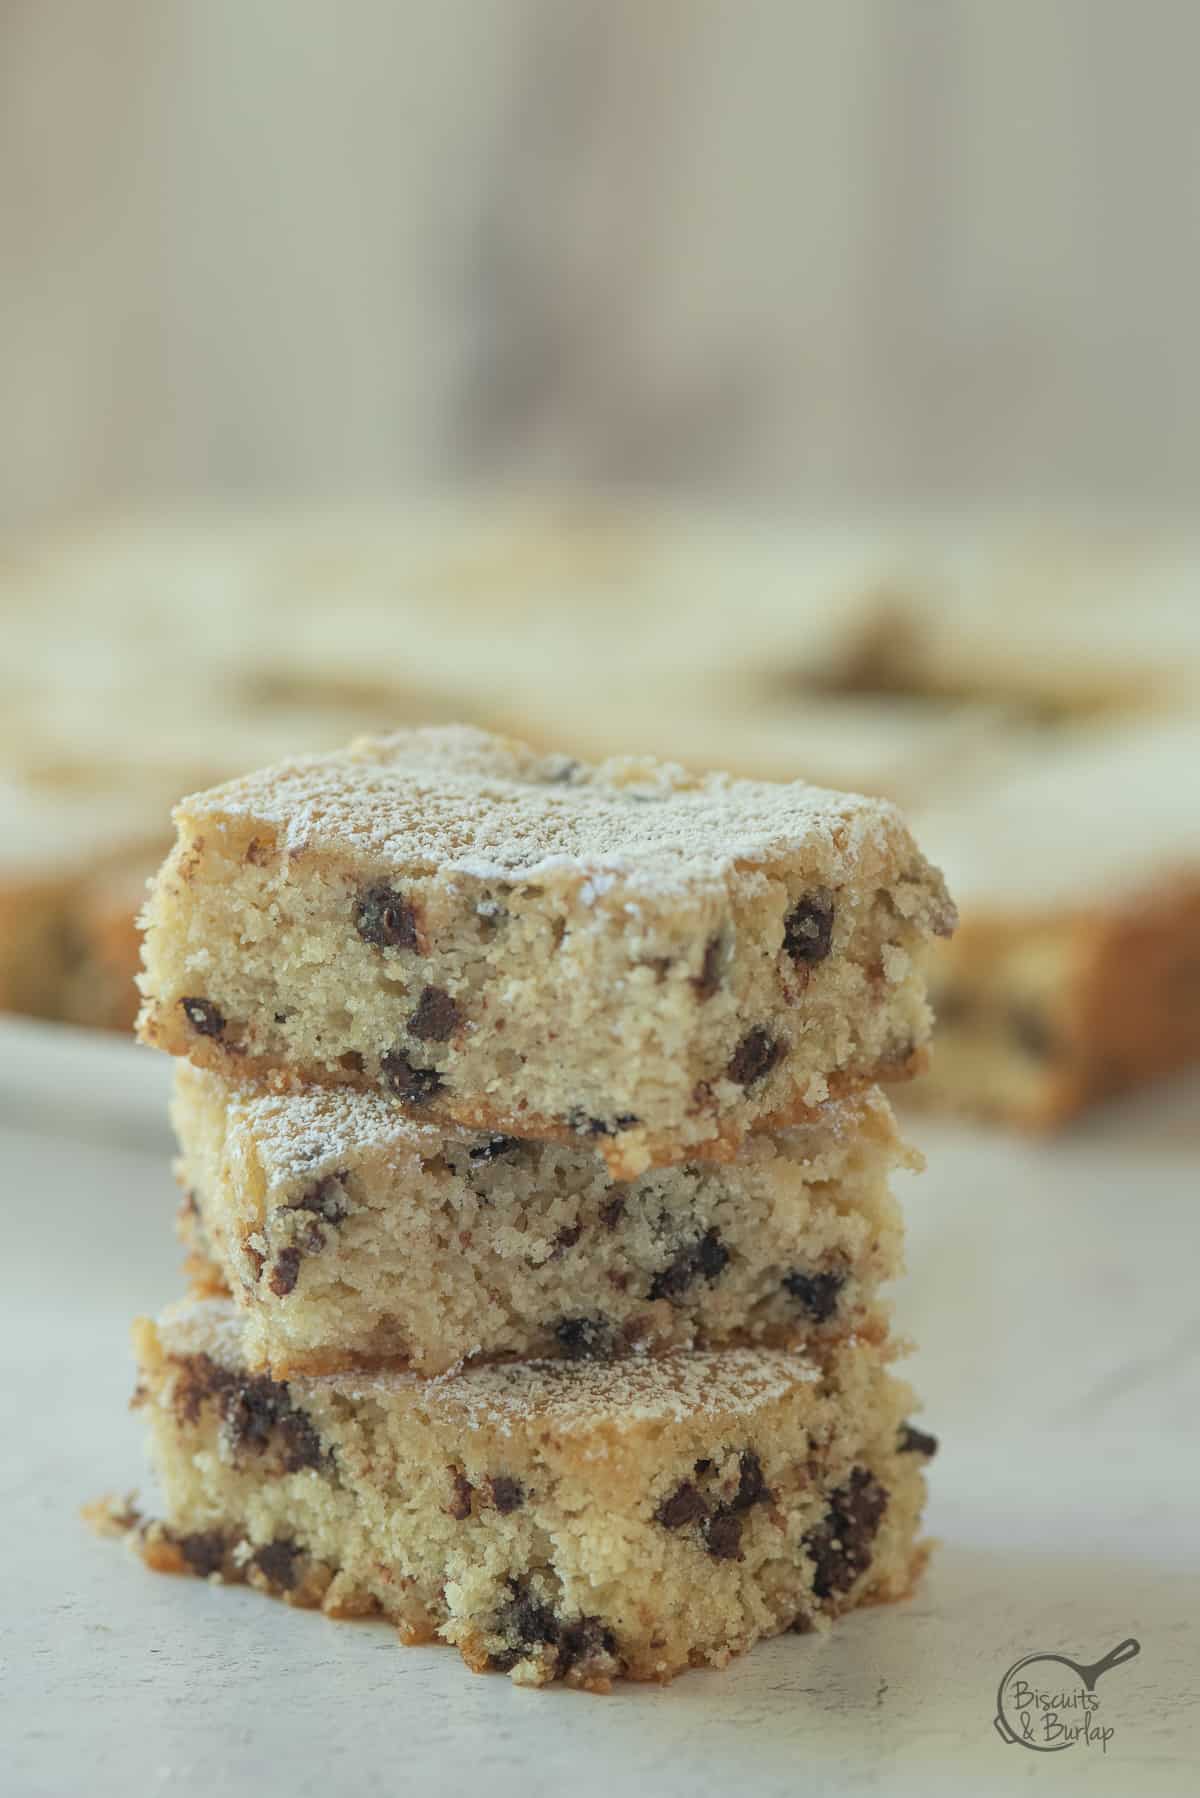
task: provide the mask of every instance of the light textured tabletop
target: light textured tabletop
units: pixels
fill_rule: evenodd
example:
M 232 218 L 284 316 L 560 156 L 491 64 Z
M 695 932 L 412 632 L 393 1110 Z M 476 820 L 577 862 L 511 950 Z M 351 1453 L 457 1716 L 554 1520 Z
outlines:
M 77 1517 L 83 1499 L 144 1482 L 140 1422 L 125 1409 L 132 1380 L 127 1321 L 178 1290 L 163 1060 L 119 1045 L 0 1025 L 0 1152 L 7 1217 L 0 1332 L 5 1371 L 0 1469 L 2 1789 L 24 1798 L 65 1795 L 461 1792 L 483 1777 L 487 1798 L 630 1791 L 727 1798 L 733 1793 L 1009 1793 L 1033 1777 L 1055 1792 L 1193 1793 L 1200 1759 L 1200 1548 L 1200 1287 L 1200 1086 L 1191 1081 L 1107 1113 L 1060 1143 L 1035 1145 L 910 1118 L 930 1170 L 902 1184 L 910 1223 L 910 1274 L 899 1297 L 902 1322 L 922 1343 L 908 1368 L 944 1447 L 933 1465 L 930 1527 L 942 1544 L 915 1600 L 848 1619 L 826 1640 L 788 1636 L 720 1672 L 690 1673 L 669 1689 L 624 1688 L 603 1699 L 469 1675 L 449 1649 L 402 1649 L 384 1624 L 336 1624 L 241 1591 L 150 1575 L 119 1546 L 94 1539 Z M 1089 1664 L 1130 1636 L 1141 1652 L 1097 1683 L 1095 1718 L 1112 1736 L 1046 1755 L 1003 1741 L 992 1725 L 1001 1677 L 1023 1655 L 1057 1652 Z

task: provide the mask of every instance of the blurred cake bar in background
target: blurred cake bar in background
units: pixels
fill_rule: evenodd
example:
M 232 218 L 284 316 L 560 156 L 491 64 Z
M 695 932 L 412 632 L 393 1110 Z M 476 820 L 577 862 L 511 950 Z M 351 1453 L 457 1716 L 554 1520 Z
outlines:
M 527 697 L 507 718 L 510 730 L 545 747 L 565 745 L 587 759 L 605 759 L 625 743 L 628 752 L 672 760 L 695 769 L 722 768 L 751 779 L 792 780 L 800 777 L 818 784 L 889 799 L 908 808 L 961 785 L 973 768 L 986 768 L 1006 741 L 1001 717 L 991 707 L 873 697 L 769 694 L 754 703 L 722 681 L 696 679 L 680 691 L 635 676 L 610 689 L 590 680 L 562 677 Z
M 896 550 L 891 577 L 848 614 L 853 623 L 814 657 L 802 615 L 792 620 L 780 609 L 772 654 L 757 658 L 760 690 L 901 700 L 911 703 L 984 705 L 1013 719 L 1066 727 L 1099 717 L 1194 706 L 1200 698 L 1200 555 L 1196 541 L 1177 531 L 1083 523 L 1040 526 L 945 520 L 911 529 Z
M 915 826 L 961 899 L 962 922 L 954 940 L 938 947 L 930 991 L 939 1022 L 931 1071 L 918 1082 L 914 1097 L 1037 1127 L 1054 1126 L 1092 1102 L 1200 1058 L 1200 721 L 1200 717 L 1082 732 L 1048 751 L 1036 742 L 1007 771 L 958 805 L 917 814 Z
M 1191 707 L 1200 703 L 1200 556 L 1195 538 L 1167 528 L 1121 527 L 1094 521 L 1088 525 L 965 529 L 950 523 L 939 531 L 928 555 L 927 572 L 906 608 L 906 629 L 897 640 L 902 652 L 893 663 L 893 691 L 1002 703 L 1052 725 Z
M 146 882 L 160 860 L 174 785 L 170 778 L 129 767 L 80 764 L 28 769 L 0 778 L 0 1008 L 87 1024 L 128 1028 L 136 1011 L 137 940 L 134 919 L 144 900 Z

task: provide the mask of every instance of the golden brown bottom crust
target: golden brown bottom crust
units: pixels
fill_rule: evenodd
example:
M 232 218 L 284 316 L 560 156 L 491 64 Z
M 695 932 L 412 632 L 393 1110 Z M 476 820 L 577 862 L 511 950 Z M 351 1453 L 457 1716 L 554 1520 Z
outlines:
M 748 1123 L 734 1116 L 715 1124 L 712 1135 L 698 1141 L 682 1141 L 678 1136 L 635 1129 L 617 1136 L 587 1137 L 603 1159 L 613 1180 L 633 1180 L 648 1169 L 698 1161 L 721 1163 L 734 1160 L 747 1134 L 774 1133 L 818 1118 L 823 1110 L 797 1093 L 793 1102 Z M 317 1063 L 293 1069 L 269 1056 L 251 1056 L 209 1038 L 184 1033 L 152 1011 L 144 1011 L 139 1022 L 139 1040 L 231 1079 L 254 1079 L 283 1093 L 313 1086 L 380 1092 L 379 1082 L 352 1068 L 332 1070 Z M 527 1110 L 508 1111 L 479 1101 L 446 1103 L 435 1098 L 415 1109 L 395 1100 L 398 1110 L 419 1120 L 447 1127 L 578 1146 L 581 1136 L 561 1119 L 548 1118 Z M 866 1070 L 835 1071 L 826 1077 L 829 1099 L 842 1099 L 880 1083 L 910 1082 L 928 1067 L 928 1050 L 920 1048 Z

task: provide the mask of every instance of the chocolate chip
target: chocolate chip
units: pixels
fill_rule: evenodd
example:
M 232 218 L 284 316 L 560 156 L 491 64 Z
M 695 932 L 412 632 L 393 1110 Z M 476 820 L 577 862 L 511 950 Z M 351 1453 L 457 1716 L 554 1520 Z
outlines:
M 178 1538 L 177 1544 L 184 1559 L 191 1571 L 201 1577 L 207 1577 L 221 1570 L 224 1562 L 226 1547 L 225 1539 L 219 1530 L 186 1535 Z
M 682 1295 L 695 1278 L 698 1271 L 698 1257 L 692 1248 L 682 1252 L 672 1263 L 655 1275 L 649 1289 L 648 1297 L 652 1300 L 673 1299 Z
M 173 1391 L 173 1407 L 181 1424 L 196 1425 L 203 1403 L 211 1397 L 220 1398 L 228 1388 L 234 1377 L 205 1355 L 199 1354 L 180 1362 Z
M 717 1279 L 729 1262 L 730 1252 L 721 1241 L 717 1229 L 710 1229 L 701 1240 L 698 1246 L 699 1269 L 705 1280 L 710 1283 Z
M 711 1557 L 718 1559 L 741 1559 L 742 1518 L 729 1510 L 722 1510 L 710 1519 L 704 1530 L 705 1546 Z
M 497 1613 L 495 1621 L 496 1632 L 505 1638 L 509 1646 L 489 1657 L 489 1666 L 500 1671 L 508 1671 L 538 1646 L 553 1646 L 559 1638 L 559 1625 L 552 1609 L 521 1581 L 513 1580 L 508 1583 L 512 1597 Z
M 347 1172 L 343 1170 L 324 1177 L 311 1186 L 298 1198 L 291 1202 L 287 1209 L 311 1212 L 331 1226 L 339 1225 L 349 1214 L 350 1208 L 344 1188 Z
M 420 1040 L 442 1042 L 448 1040 L 461 1023 L 461 1013 L 457 1005 L 447 992 L 434 986 L 426 986 L 421 993 L 416 1009 L 408 1021 L 409 1032 Z
M 770 1500 L 771 1494 L 766 1484 L 759 1456 L 754 1450 L 746 1450 L 739 1457 L 739 1487 L 729 1507 L 738 1513 L 747 1510 L 756 1504 Z
M 614 1230 L 624 1214 L 626 1206 L 625 1197 L 621 1194 L 617 1194 L 604 1202 L 599 1211 L 599 1218 L 604 1227 L 609 1230 Z
M 287 1413 L 289 1406 L 286 1386 L 280 1386 L 263 1376 L 234 1385 L 224 1405 L 224 1415 L 235 1450 L 246 1447 L 259 1452 L 267 1446 L 273 1431 Z
M 441 1089 L 443 1082 L 440 1074 L 434 1069 L 415 1067 L 403 1053 L 396 1049 L 381 1058 L 380 1066 L 387 1088 L 398 1097 L 414 1105 L 426 1103 Z
M 718 989 L 721 979 L 723 955 L 723 936 L 719 933 L 709 939 L 705 948 L 699 975 L 693 979 L 692 983 L 698 999 L 702 1002 L 711 997 Z
M 187 997 L 180 1000 L 180 1005 L 193 1029 L 199 1035 L 217 1038 L 221 1038 L 226 1026 L 226 1021 L 222 1013 L 213 1003 L 202 997 Z
M 823 1599 L 848 1590 L 870 1564 L 872 1544 L 887 1506 L 888 1493 L 867 1469 L 859 1467 L 853 1470 L 847 1483 L 832 1493 L 828 1512 L 822 1523 L 803 1537 L 804 1546 L 814 1564 L 813 1589 L 816 1596 Z
M 639 960 L 636 965 L 650 968 L 655 974 L 657 983 L 661 984 L 665 979 L 672 965 L 672 957 L 661 956 L 663 957 L 650 957 Z
M 355 928 L 362 939 L 374 947 L 417 948 L 417 921 L 415 909 L 400 893 L 385 885 L 376 885 L 362 893 L 355 904 L 354 915 Z
M 612 1631 L 595 1615 L 583 1617 L 563 1625 L 560 1630 L 558 1646 L 559 1651 L 557 1671 L 560 1677 L 573 1667 L 604 1657 L 614 1657 L 616 1650 L 616 1640 Z
M 703 1495 L 691 1481 L 684 1481 L 672 1494 L 659 1505 L 654 1514 L 655 1521 L 669 1530 L 675 1530 L 708 1517 L 709 1505 Z
M 232 1383 L 223 1398 L 223 1414 L 234 1454 L 243 1449 L 261 1452 L 277 1440 L 285 1472 L 291 1473 L 320 1466 L 323 1458 L 319 1437 L 309 1418 L 292 1403 L 286 1383 L 274 1382 L 264 1376 L 241 1381 L 232 1375 Z
M 641 1121 L 636 1114 L 620 1114 L 611 1122 L 589 1115 L 581 1108 L 575 1108 L 567 1116 L 566 1121 L 569 1128 L 576 1133 L 593 1137 L 613 1135 L 635 1127 Z
M 253 1557 L 254 1564 L 272 1585 L 284 1591 L 291 1591 L 297 1583 L 299 1570 L 297 1563 L 303 1552 L 299 1544 L 290 1539 L 280 1538 L 258 1548 Z
M 813 964 L 824 960 L 830 953 L 834 916 L 834 905 L 831 895 L 824 891 L 815 891 L 796 904 L 786 916 L 784 924 L 784 949 L 793 961 L 799 964 Z
M 704 1237 L 684 1248 L 669 1265 L 655 1276 L 647 1296 L 653 1300 L 664 1298 L 672 1300 L 682 1297 L 700 1275 L 710 1282 L 718 1278 L 730 1259 L 730 1253 L 720 1239 L 719 1233 L 715 1228 L 709 1230 Z
M 1008 1009 L 1007 1020 L 1009 1034 L 1021 1051 L 1033 1060 L 1044 1061 L 1051 1059 L 1055 1052 L 1056 1046 L 1053 1034 L 1043 1013 L 1035 1007 L 1027 1005 L 1013 1005 Z
M 578 1224 L 558 1230 L 554 1240 L 554 1246 L 549 1257 L 551 1261 L 561 1259 L 566 1252 L 577 1244 L 582 1235 L 582 1226 Z
M 936 1436 L 918 1429 L 907 1423 L 900 1427 L 897 1445 L 898 1453 L 914 1453 L 931 1458 L 936 1454 L 939 1444 Z
M 846 1279 L 845 1275 L 836 1272 L 810 1273 L 793 1270 L 784 1278 L 783 1285 L 788 1294 L 799 1302 L 815 1322 L 824 1322 L 833 1316 Z
M 519 1139 L 502 1135 L 493 1135 L 484 1142 L 471 1148 L 468 1153 L 468 1160 L 473 1163 L 482 1163 L 491 1161 L 519 1147 Z
M 449 1516 L 458 1521 L 463 1521 L 471 1517 L 474 1488 L 471 1483 L 462 1472 L 456 1469 L 451 1469 L 452 1495 L 447 1509 Z
M 578 1360 L 610 1357 L 612 1350 L 612 1328 L 608 1320 L 601 1316 L 562 1317 L 552 1327 L 564 1359 Z
M 281 1426 L 284 1448 L 285 1469 L 288 1473 L 319 1467 L 323 1460 L 320 1438 L 310 1420 L 304 1413 L 294 1409 L 283 1420 Z
M 297 1284 L 301 1260 L 301 1251 L 298 1247 L 292 1246 L 282 1249 L 278 1254 L 268 1282 L 270 1289 L 275 1296 L 282 1298 L 290 1294 Z
M 521 1482 L 509 1476 L 500 1475 L 489 1477 L 490 1496 L 495 1507 L 502 1515 L 507 1515 L 520 1508 L 525 1503 L 525 1491 Z
M 747 1088 L 766 1076 L 785 1052 L 784 1045 L 779 1041 L 770 1037 L 764 1030 L 756 1028 L 748 1033 L 738 1045 L 727 1067 L 727 1078 Z

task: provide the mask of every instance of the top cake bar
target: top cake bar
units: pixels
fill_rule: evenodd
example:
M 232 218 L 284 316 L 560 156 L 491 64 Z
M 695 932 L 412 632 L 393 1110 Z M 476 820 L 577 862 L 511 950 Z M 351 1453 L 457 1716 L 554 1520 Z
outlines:
M 923 965 L 931 937 L 951 931 L 955 916 L 940 874 L 923 858 L 893 806 L 808 786 L 741 781 L 645 760 L 618 759 L 591 766 L 462 727 L 363 739 L 337 754 L 298 759 L 184 800 L 174 812 L 179 839 L 159 875 L 145 914 L 142 1039 L 224 1073 L 383 1089 L 423 1118 L 528 1138 L 593 1140 L 617 1179 L 686 1158 L 730 1156 L 747 1131 L 795 1122 L 835 1092 L 915 1071 L 930 1030 Z

